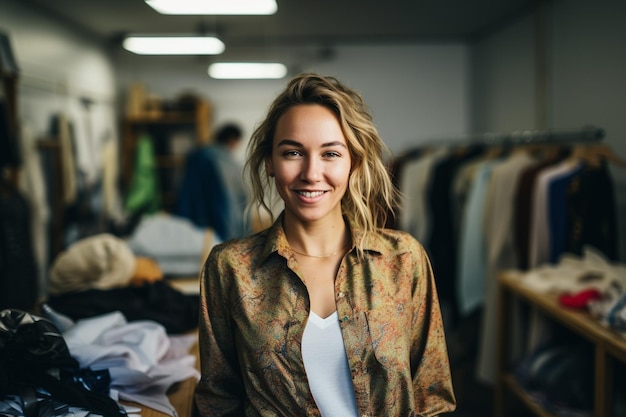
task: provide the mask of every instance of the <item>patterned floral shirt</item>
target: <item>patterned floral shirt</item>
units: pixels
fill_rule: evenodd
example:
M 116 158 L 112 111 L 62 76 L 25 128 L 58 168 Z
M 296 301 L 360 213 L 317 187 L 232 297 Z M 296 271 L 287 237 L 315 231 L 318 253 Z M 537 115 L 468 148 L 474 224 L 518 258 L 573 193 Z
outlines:
M 210 254 L 202 272 L 200 334 L 201 379 L 196 390 L 196 401 L 201 416 L 320 416 L 309 387 L 301 352 L 302 335 L 309 315 L 309 299 L 295 256 L 285 237 L 281 216 L 271 228 L 249 237 L 216 246 Z M 359 260 L 354 247 L 343 257 L 335 282 L 336 305 L 360 417 L 434 416 L 453 411 L 456 406 L 440 309 L 430 263 L 422 246 L 407 233 L 393 230 L 382 230 L 365 240 L 365 259 Z M 352 242 L 360 242 L 363 233 L 351 226 Z

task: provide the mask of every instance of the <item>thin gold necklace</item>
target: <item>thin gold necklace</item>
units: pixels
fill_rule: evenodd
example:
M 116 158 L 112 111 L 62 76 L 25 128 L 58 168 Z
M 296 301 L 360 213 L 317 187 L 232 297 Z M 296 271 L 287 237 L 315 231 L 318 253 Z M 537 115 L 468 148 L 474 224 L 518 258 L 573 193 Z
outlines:
M 298 251 L 292 247 L 291 249 L 296 253 L 303 256 L 314 258 L 327 258 L 337 254 L 342 251 L 346 249 L 349 245 L 344 245 L 343 247 L 336 251 L 329 254 L 323 255 L 312 255 Z

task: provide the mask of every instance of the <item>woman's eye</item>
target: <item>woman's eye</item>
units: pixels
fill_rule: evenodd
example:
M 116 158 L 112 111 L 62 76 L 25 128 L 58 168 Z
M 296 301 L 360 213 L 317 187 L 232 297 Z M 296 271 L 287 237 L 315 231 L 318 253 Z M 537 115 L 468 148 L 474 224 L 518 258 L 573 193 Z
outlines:
M 338 152 L 326 152 L 324 155 L 324 157 L 329 158 L 337 158 L 341 156 Z
M 301 156 L 301 153 L 299 151 L 293 150 L 289 150 L 291 151 L 286 151 L 282 154 L 286 157 L 291 157 L 289 158 L 297 157 Z

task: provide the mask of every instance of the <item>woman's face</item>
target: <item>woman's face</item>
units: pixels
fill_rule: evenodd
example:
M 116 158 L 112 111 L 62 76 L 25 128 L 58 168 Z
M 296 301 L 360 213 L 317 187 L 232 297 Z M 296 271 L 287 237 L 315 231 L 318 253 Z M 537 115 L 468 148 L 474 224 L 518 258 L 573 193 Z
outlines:
M 304 222 L 310 222 L 327 219 L 341 219 L 341 201 L 347 189 L 351 166 L 351 159 L 347 143 L 337 118 L 333 112 L 324 106 L 313 104 L 293 106 L 279 118 L 273 140 L 272 156 L 267 160 L 267 170 L 275 175 L 276 187 L 285 204 L 286 216 L 294 216 Z

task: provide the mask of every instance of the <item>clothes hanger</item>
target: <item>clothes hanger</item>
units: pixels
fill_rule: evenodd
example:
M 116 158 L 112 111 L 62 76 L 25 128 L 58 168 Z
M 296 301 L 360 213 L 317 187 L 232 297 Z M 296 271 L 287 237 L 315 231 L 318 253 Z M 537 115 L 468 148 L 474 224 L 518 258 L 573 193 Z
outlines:
M 574 146 L 568 160 L 575 164 L 580 163 L 584 163 L 591 167 L 597 167 L 601 166 L 603 161 L 606 161 L 614 164 L 621 168 L 626 169 L 626 160 L 618 155 L 606 144 L 580 144 L 575 146 Z
M 626 159 L 623 158 L 615 153 L 608 145 L 604 144 L 595 144 L 590 147 L 590 151 L 592 152 L 594 157 L 605 160 L 616 165 L 621 168 L 626 169 Z
M 566 145 L 557 143 L 541 142 L 539 143 L 523 144 L 519 146 L 519 149 L 526 152 L 533 157 L 538 158 L 543 161 L 556 161 L 564 157 L 565 154 L 570 155 L 573 149 L 568 145 Z

